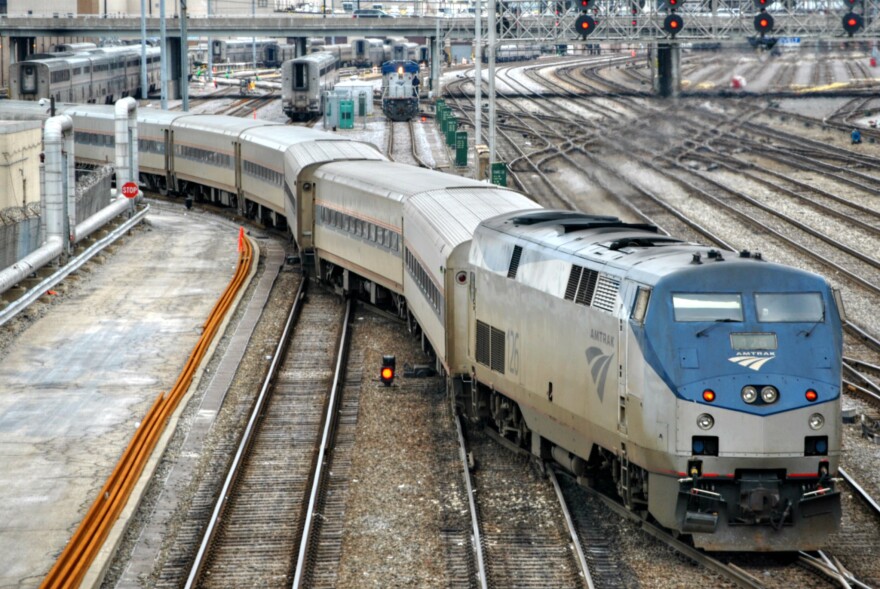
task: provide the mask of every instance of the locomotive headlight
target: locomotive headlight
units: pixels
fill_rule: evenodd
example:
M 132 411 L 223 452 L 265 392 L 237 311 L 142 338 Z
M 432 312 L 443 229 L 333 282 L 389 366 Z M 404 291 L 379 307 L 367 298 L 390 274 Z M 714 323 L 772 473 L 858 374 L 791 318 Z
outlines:
M 745 403 L 750 404 L 754 403 L 757 399 L 758 393 L 757 389 L 754 386 L 748 385 L 742 388 L 741 394 L 742 398 Z
M 775 402 L 778 398 L 778 391 L 775 387 L 771 386 L 766 386 L 761 389 L 761 397 L 764 403 L 771 404 Z
M 815 413 L 809 416 L 808 423 L 810 428 L 814 430 L 820 430 L 824 425 L 825 421 L 824 416 L 818 413 Z
M 697 420 L 697 424 L 699 428 L 703 430 L 707 430 L 711 429 L 714 425 L 714 418 L 710 415 L 705 413 L 698 416 Z

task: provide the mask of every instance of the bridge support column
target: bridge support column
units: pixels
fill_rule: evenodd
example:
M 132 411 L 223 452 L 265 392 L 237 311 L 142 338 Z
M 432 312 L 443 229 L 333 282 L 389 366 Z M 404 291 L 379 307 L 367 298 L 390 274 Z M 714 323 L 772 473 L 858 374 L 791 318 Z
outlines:
M 167 36 L 162 58 L 167 60 L 168 83 L 167 96 L 169 100 L 182 98 L 180 85 L 181 75 L 181 45 L 180 38 Z
M 288 42 L 296 46 L 296 57 L 306 56 L 308 51 L 307 44 L 307 37 L 295 37 L 293 38 L 288 38 Z
M 680 91 L 681 82 L 680 59 L 680 49 L 679 45 L 666 42 L 658 42 L 656 47 L 657 57 L 657 62 L 655 82 L 655 91 L 662 97 L 677 97 Z
M 25 61 L 28 55 L 32 54 L 35 51 L 36 37 L 14 37 L 10 36 L 9 41 L 11 48 L 10 62 L 15 63 Z

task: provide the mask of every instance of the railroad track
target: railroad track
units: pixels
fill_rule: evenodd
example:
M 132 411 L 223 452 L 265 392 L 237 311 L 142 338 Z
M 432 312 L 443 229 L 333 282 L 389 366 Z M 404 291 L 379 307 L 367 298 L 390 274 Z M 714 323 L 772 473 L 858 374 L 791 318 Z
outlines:
M 421 155 L 415 129 L 415 122 L 411 120 L 406 122 L 388 120 L 386 129 L 386 155 L 393 161 L 430 169 L 434 167 L 428 164 Z
M 316 463 L 321 453 L 321 425 L 329 410 L 327 406 L 333 381 L 333 361 L 343 327 L 343 310 L 336 297 L 321 291 L 310 294 L 306 305 L 303 282 L 267 379 L 256 402 L 246 430 L 190 571 L 186 587 L 211 587 L 272 586 L 293 580 L 300 535 L 305 525 L 306 508 Z
M 459 423 L 461 450 L 472 522 L 472 537 L 474 542 L 477 580 L 480 587 L 568 587 L 593 587 L 576 531 L 564 505 L 554 501 L 560 497 L 550 487 L 550 483 L 529 467 L 530 457 L 522 452 L 512 453 L 483 431 L 469 431 L 466 439 Z M 460 570 L 470 570 L 462 565 Z

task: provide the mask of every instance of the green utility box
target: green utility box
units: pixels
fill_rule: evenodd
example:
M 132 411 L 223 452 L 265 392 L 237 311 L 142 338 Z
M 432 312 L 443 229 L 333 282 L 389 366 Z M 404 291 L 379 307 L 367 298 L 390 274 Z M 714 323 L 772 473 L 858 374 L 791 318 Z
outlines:
M 447 146 L 452 147 L 455 145 L 455 138 L 458 126 L 458 122 L 456 117 L 451 116 L 446 119 L 446 126 L 445 130 L 446 136 L 446 142 Z
M 468 136 L 467 131 L 456 131 L 455 138 L 455 148 L 456 152 L 455 161 L 455 165 L 461 167 L 467 166 L 468 158 Z
M 503 187 L 507 187 L 507 176 L 506 163 L 502 162 L 497 162 L 491 164 L 491 183 Z
M 353 129 L 354 123 L 354 100 L 342 100 L 339 104 L 339 129 Z
M 435 114 L 439 115 L 439 114 L 442 110 L 446 108 L 445 101 L 444 99 L 437 99 L 435 102 Z

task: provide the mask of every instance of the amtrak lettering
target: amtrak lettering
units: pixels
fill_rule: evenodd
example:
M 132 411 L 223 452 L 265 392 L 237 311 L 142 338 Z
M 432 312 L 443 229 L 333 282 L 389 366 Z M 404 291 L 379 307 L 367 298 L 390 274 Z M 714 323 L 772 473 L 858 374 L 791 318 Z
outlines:
M 607 346 L 612 347 L 615 345 L 615 336 L 595 329 L 591 329 L 590 336 L 591 339 L 597 342 Z
M 595 385 L 600 402 L 604 400 L 604 390 L 606 382 L 606 378 L 613 354 L 603 354 L 603 351 L 597 347 L 588 347 L 585 352 L 586 357 L 592 378 Z M 607 337 L 609 337 L 605 334 L 601 334 Z M 609 338 L 613 341 L 613 337 Z

